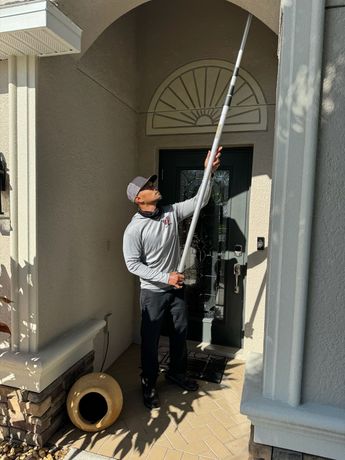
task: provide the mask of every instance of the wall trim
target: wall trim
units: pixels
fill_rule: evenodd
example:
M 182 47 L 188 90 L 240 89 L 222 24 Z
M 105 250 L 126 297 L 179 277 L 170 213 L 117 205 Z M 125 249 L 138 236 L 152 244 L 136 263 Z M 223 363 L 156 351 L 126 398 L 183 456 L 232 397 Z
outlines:
M 67 332 L 60 335 L 59 338 L 46 345 L 40 352 L 32 353 L 5 351 L 0 350 L 1 367 L 0 370 L 0 384 L 16 388 L 25 389 L 32 391 L 39 392 L 43 391 L 47 386 L 60 376 L 81 358 L 94 349 L 93 345 L 93 341 L 96 335 L 107 323 L 103 320 L 90 320 Z
M 262 354 L 253 353 L 247 358 L 245 381 L 241 404 L 241 412 L 248 416 L 254 426 L 254 441 L 261 444 L 279 447 L 324 457 L 342 460 L 345 450 L 345 410 L 333 406 L 310 403 L 304 404 L 294 407 L 280 401 L 274 401 L 263 396 L 262 382 L 263 378 L 263 361 Z

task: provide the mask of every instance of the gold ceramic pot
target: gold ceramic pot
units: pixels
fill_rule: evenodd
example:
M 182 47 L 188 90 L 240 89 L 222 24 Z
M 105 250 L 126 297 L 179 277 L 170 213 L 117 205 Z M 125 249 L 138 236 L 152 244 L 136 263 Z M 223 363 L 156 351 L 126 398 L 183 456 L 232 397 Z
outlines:
M 115 379 L 109 375 L 104 373 L 90 373 L 83 376 L 78 380 L 74 384 L 69 391 L 67 399 L 67 408 L 68 414 L 73 424 L 81 430 L 89 432 L 94 432 L 102 430 L 108 427 L 116 421 L 121 411 L 123 403 L 123 398 L 121 388 Z

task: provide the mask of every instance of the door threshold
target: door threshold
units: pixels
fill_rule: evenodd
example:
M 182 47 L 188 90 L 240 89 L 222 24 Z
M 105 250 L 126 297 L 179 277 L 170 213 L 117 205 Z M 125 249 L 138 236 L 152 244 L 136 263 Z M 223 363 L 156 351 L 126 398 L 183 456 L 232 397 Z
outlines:
M 208 343 L 189 340 L 187 340 L 187 348 L 189 352 L 191 351 L 196 352 L 200 351 L 205 352 L 212 353 L 229 358 L 245 361 L 245 357 L 244 350 L 239 348 L 225 346 Z M 166 336 L 161 336 L 160 339 L 159 345 L 165 347 L 169 347 L 169 338 Z

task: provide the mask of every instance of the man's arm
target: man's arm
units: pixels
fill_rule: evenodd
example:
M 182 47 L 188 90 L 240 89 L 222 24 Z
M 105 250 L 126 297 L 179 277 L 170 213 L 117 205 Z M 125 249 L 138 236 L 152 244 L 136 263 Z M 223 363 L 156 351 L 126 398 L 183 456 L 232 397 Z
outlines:
M 140 277 L 141 278 L 149 281 L 158 282 L 169 284 L 169 273 L 165 273 L 160 271 L 156 269 L 153 269 L 144 264 L 141 259 L 141 247 L 140 236 L 137 231 L 126 230 L 124 235 L 123 242 L 123 252 L 126 265 L 128 269 L 131 273 Z
M 189 199 L 182 202 L 176 203 L 173 206 L 173 207 L 177 214 L 178 220 L 179 221 L 183 220 L 188 217 L 192 215 L 196 206 L 200 192 L 200 187 L 197 193 L 194 197 Z M 202 204 L 203 208 L 208 202 L 211 195 L 212 185 L 212 178 L 213 174 L 218 168 L 220 164 L 220 159 L 222 147 L 219 147 L 215 158 L 212 167 L 212 174 L 211 178 L 209 178 L 203 199 Z M 209 151 L 204 164 L 205 169 L 206 169 L 210 155 L 210 151 Z
M 154 282 L 158 282 L 170 285 L 176 288 L 182 288 L 184 279 L 184 275 L 176 272 L 166 273 L 150 268 L 141 261 L 141 246 L 140 237 L 136 231 L 126 230 L 123 239 L 123 252 L 126 265 L 129 271 L 133 274 L 138 276 L 143 279 Z

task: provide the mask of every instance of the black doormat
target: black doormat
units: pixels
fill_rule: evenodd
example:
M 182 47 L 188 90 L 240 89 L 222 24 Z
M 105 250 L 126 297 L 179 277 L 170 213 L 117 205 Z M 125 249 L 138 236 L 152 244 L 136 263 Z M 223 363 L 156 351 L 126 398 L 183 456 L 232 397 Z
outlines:
M 206 353 L 190 351 L 189 350 L 187 358 L 187 372 L 190 377 L 215 383 L 221 383 L 226 365 L 228 361 L 228 358 L 222 356 Z M 160 350 L 160 368 L 165 372 L 169 366 L 169 352 Z

